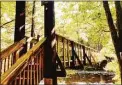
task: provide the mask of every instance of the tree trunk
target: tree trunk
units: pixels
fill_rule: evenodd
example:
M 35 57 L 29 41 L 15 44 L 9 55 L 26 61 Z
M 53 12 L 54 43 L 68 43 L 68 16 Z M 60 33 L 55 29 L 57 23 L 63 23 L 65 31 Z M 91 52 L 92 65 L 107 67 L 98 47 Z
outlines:
M 25 37 L 25 1 L 16 1 L 16 12 L 15 23 L 15 27 L 14 38 L 14 42 L 18 42 L 19 41 Z M 25 43 L 24 48 L 20 53 L 20 56 L 26 52 L 27 50 L 27 43 L 26 45 Z
M 21 1 L 20 3 L 20 1 L 16 1 L 16 11 L 15 24 L 15 29 L 14 38 L 14 42 L 20 41 L 21 39 L 25 37 L 25 1 Z
M 119 65 L 120 66 L 120 76 L 121 76 L 121 83 L 122 83 L 122 75 L 121 74 L 122 74 L 122 68 L 121 65 L 122 65 L 122 61 L 120 57 L 120 48 L 122 48 L 120 43 L 120 38 L 121 36 L 120 36 L 121 34 L 119 34 L 119 37 L 116 30 L 116 29 L 113 22 L 113 19 L 110 11 L 110 9 L 107 1 L 103 1 L 103 6 L 105 11 L 106 17 L 107 18 L 108 24 L 109 25 L 109 28 L 111 33 L 112 40 L 114 45 L 115 51 L 118 59 Z M 117 23 L 118 25 L 117 25 L 118 31 L 120 30 L 120 27 L 121 25 L 120 25 L 121 24 L 120 21 L 122 16 L 119 14 L 120 12 L 117 11 L 121 11 L 119 10 L 118 6 L 116 6 L 116 12 L 117 12 Z M 115 3 L 118 4 L 115 2 Z M 119 20 L 119 21 L 118 20 Z M 118 32 L 119 33 L 119 32 Z M 121 43 L 122 43 L 122 42 Z
M 32 37 L 36 36 L 34 34 L 34 26 L 35 28 L 34 24 L 34 20 L 35 8 L 35 2 L 34 0 L 33 4 L 32 17 L 32 24 L 31 33 L 31 37 Z
M 118 50 L 119 48 L 119 52 L 122 52 L 122 8 L 120 2 L 121 1 L 116 1 L 115 4 L 116 11 L 117 23 L 118 34 L 119 40 L 118 38 L 119 42 L 118 40 L 119 44 L 117 45 L 119 46 Z M 118 61 L 120 65 L 121 77 L 121 85 L 122 83 L 122 60 L 121 56 L 122 58 L 121 54 L 119 57 L 118 55 Z

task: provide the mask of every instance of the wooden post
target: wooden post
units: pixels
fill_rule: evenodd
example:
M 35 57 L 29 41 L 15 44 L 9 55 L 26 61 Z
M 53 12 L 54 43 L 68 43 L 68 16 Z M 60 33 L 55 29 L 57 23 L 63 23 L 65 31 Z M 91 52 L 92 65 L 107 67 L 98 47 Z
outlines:
M 19 41 L 25 37 L 25 1 L 21 1 L 20 3 L 20 1 L 16 1 L 16 12 L 15 21 L 15 25 L 14 38 L 14 42 L 18 42 Z M 20 56 L 27 51 L 27 45 L 24 45 L 24 49 L 20 52 Z
M 71 68 L 74 68 L 75 66 L 75 62 L 74 49 L 74 43 L 72 41 L 71 43 L 72 54 L 71 58 L 72 62 L 71 64 Z
M 25 37 L 25 1 L 21 1 L 20 3 L 20 1 L 16 1 L 16 12 L 15 25 L 15 29 L 14 38 L 14 42 L 20 41 L 21 39 Z
M 121 77 L 120 75 L 121 79 L 121 85 L 122 83 L 122 65 L 121 67 L 122 63 L 122 52 L 120 52 L 120 70 L 121 72 L 120 73 Z
M 66 66 L 65 63 L 65 42 L 64 38 L 62 38 L 63 48 L 63 62 L 64 68 Z
M 86 56 L 85 50 L 85 46 L 82 46 L 83 50 L 83 65 L 86 65 L 86 60 L 85 56 Z
M 55 54 L 56 49 L 55 42 L 56 44 L 55 33 L 54 27 L 55 25 L 54 7 L 54 1 L 48 1 L 44 3 L 44 26 L 45 30 L 44 33 L 46 34 L 44 34 L 47 39 L 46 40 L 44 47 L 44 55 L 45 53 L 44 60 L 44 84 L 47 85 L 57 85 L 56 69 L 56 52 Z
M 68 63 L 68 67 L 70 67 L 70 60 L 69 49 L 69 41 L 67 39 L 67 53 Z
M 80 44 L 80 59 L 82 63 L 82 49 Z
M 59 40 L 57 35 L 56 37 L 57 45 L 56 43 L 57 51 L 56 49 L 58 55 L 58 48 Z

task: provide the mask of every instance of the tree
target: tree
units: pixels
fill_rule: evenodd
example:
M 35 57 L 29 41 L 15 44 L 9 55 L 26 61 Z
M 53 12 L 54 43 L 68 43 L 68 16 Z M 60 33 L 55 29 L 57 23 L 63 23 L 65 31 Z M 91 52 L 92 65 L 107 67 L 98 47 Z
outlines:
M 25 1 L 21 1 L 20 3 L 20 1 L 16 1 L 16 12 L 15 25 L 15 31 L 14 38 L 14 42 L 16 42 L 20 40 L 25 37 Z
M 120 56 L 120 52 L 122 52 L 122 8 L 120 2 L 121 1 L 116 1 L 115 3 L 116 15 L 117 21 L 116 22 L 116 26 L 114 23 L 111 12 L 109 6 L 108 2 L 106 0 L 105 2 L 104 0 L 103 5 L 105 12 L 107 20 L 109 27 L 110 33 L 111 31 L 111 35 L 113 42 L 114 46 L 118 60 L 120 68 L 121 82 L 122 85 L 122 58 Z
M 32 17 L 32 24 L 31 33 L 31 37 L 34 37 L 34 23 L 35 25 L 34 20 L 35 8 L 35 2 L 34 0 L 33 4 Z
M 92 47 L 97 48 L 100 50 L 103 49 L 101 48 L 107 44 L 110 37 L 109 32 L 105 32 L 108 30 L 107 25 L 108 24 L 104 22 L 106 21 L 105 18 L 104 10 L 102 6 L 102 2 L 69 2 L 71 3 L 64 2 L 57 2 L 59 3 L 55 2 L 57 3 L 56 6 L 57 7 L 56 14 L 56 32 L 57 32 L 65 36 L 70 38 L 83 44 L 83 43 Z M 59 11 L 60 8 L 61 12 L 61 14 Z M 58 14 L 60 13 L 60 15 Z

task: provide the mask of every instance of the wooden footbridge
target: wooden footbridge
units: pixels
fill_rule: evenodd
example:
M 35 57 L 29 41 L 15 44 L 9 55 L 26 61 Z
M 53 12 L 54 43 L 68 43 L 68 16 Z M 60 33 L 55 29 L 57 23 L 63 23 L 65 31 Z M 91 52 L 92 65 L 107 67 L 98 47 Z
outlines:
M 67 38 L 55 33 L 54 26 L 55 22 L 54 17 L 54 3 L 53 1 L 49 1 L 47 2 L 43 2 L 44 8 L 44 18 L 45 22 L 44 24 L 45 26 L 44 37 L 39 37 L 39 35 L 35 37 L 26 37 L 23 31 L 24 30 L 18 31 L 20 26 L 24 23 L 25 16 L 18 16 L 16 13 L 15 38 L 15 43 L 10 46 L 1 52 L 1 84 L 4 85 L 38 85 L 41 80 L 44 80 L 44 84 L 50 84 L 57 85 L 57 77 L 64 77 L 66 76 L 66 72 L 65 70 L 66 68 L 75 69 L 79 69 L 83 70 L 85 65 L 89 65 L 93 66 L 96 62 L 94 58 L 93 53 L 96 53 L 97 51 L 80 43 L 79 43 Z M 16 2 L 16 8 L 18 5 L 20 9 L 19 10 L 20 13 L 23 12 L 25 2 L 23 1 L 21 2 Z

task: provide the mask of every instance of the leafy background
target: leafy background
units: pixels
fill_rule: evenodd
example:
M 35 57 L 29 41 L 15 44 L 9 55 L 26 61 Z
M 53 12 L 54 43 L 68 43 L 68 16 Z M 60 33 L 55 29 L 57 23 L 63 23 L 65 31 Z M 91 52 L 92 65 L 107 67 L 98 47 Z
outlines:
M 84 44 L 88 46 L 92 47 L 100 51 L 98 58 L 100 60 L 104 59 L 104 55 L 114 57 L 115 59 L 113 62 L 109 63 L 106 67 L 107 70 L 111 70 L 116 72 L 116 76 L 113 78 L 116 80 L 116 84 L 120 83 L 119 69 L 117 59 L 115 55 L 115 53 L 112 42 L 109 29 L 108 26 L 105 14 L 102 4 L 102 2 L 55 2 L 55 25 L 56 33 L 57 33 L 73 40 Z M 1 51 L 3 50 L 12 44 L 14 40 L 14 35 L 15 17 L 16 3 L 14 2 L 1 2 L 1 25 L 12 20 L 14 20 L 11 22 L 1 27 Z M 34 30 L 35 31 L 35 35 L 40 34 L 42 37 L 44 34 L 44 9 L 40 2 L 36 2 L 34 18 L 35 27 Z M 32 12 L 33 2 L 26 2 L 26 21 L 25 26 L 26 32 L 26 36 L 30 36 L 30 32 L 32 23 Z M 116 16 L 114 3 L 109 1 L 110 7 L 114 21 L 116 21 L 115 15 Z

